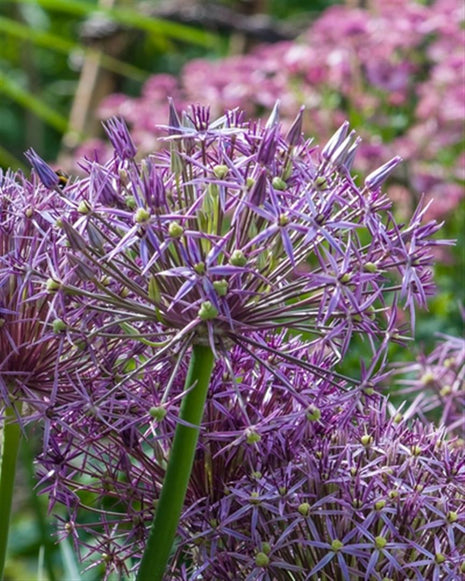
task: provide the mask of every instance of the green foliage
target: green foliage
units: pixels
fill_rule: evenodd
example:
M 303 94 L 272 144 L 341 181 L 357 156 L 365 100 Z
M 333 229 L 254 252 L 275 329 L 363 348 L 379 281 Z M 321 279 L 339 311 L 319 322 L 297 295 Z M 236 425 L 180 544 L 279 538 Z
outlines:
M 0 46 L 0 167 L 23 167 L 22 152 L 32 145 L 46 158 L 52 159 L 57 156 L 61 139 L 68 126 L 68 117 L 80 74 L 80 64 L 86 56 L 98 54 L 102 67 L 113 72 L 126 92 L 137 93 L 150 73 L 160 71 L 160 56 L 185 53 L 181 63 L 174 63 L 173 72 L 191 56 L 205 56 L 205 52 L 217 50 L 218 41 L 214 35 L 192 27 L 149 17 L 138 10 L 136 2 L 125 3 L 125 8 L 103 8 L 96 2 L 85 2 L 81 0 L 16 0 L 2 3 L 0 10 L 0 33 L 4 39 Z M 85 21 L 96 16 L 123 26 L 130 39 L 130 50 L 123 61 L 78 42 L 80 28 Z

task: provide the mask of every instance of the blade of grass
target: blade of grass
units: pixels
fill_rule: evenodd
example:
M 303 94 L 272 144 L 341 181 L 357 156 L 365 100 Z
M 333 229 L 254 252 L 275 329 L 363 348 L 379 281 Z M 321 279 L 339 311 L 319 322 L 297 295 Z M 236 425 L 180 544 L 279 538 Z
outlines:
M 84 55 L 97 53 L 98 51 L 84 46 L 57 35 L 46 32 L 36 30 L 15 20 L 0 16 L 0 32 L 22 40 L 26 40 L 37 46 L 43 47 L 52 51 L 68 55 L 75 51 L 80 51 Z M 147 79 L 150 73 L 130 64 L 124 62 L 110 56 L 102 54 L 100 64 L 106 69 L 134 80 L 143 82 Z
M 89 16 L 97 13 L 105 15 L 109 19 L 122 24 L 126 26 L 130 26 L 158 36 L 160 35 L 168 37 L 188 43 L 210 47 L 217 43 L 217 38 L 214 34 L 185 25 L 153 17 L 136 10 L 121 8 L 115 8 L 97 7 L 93 4 L 76 0 L 68 0 L 65 2 L 62 0 L 11 0 L 16 3 L 22 3 L 35 4 L 49 10 L 67 13 L 77 16 Z
M 64 578 L 68 581 L 81 581 L 81 576 L 71 547 L 68 539 L 64 539 L 60 541 L 60 551 L 62 558 L 64 566 Z
M 14 169 L 20 169 L 26 172 L 26 165 L 23 163 L 15 156 L 9 152 L 2 146 L 0 144 L 0 167 L 10 167 Z
M 40 536 L 40 556 L 42 561 L 42 565 L 39 569 L 43 578 L 47 577 L 49 581 L 56 581 L 57 577 L 54 570 L 52 554 L 54 549 L 55 544 L 51 534 L 51 528 L 45 516 L 47 506 L 43 506 L 44 497 L 39 497 L 35 489 L 36 481 L 34 470 L 34 452 L 32 448 L 32 440 L 29 438 L 23 438 L 21 448 L 21 456 L 22 464 L 28 476 L 28 488 L 30 492 L 30 503 L 35 514 L 35 518 Z M 43 575 L 45 570 L 48 576 Z
M 4 94 L 8 97 L 22 106 L 33 112 L 46 123 L 60 132 L 66 131 L 68 124 L 68 120 L 63 116 L 50 107 L 42 100 L 36 97 L 24 89 L 5 75 L 0 72 L 0 93 Z

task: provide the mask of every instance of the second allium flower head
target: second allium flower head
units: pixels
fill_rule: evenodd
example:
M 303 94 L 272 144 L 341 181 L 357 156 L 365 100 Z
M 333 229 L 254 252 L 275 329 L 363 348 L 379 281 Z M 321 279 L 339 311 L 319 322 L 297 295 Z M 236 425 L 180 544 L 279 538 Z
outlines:
M 187 346 L 195 342 L 207 342 L 215 352 L 227 352 L 233 342 L 247 349 L 259 343 L 264 332 L 280 327 L 308 333 L 307 338 L 341 359 L 354 332 L 385 341 L 400 338 L 392 317 L 386 315 L 400 294 L 411 309 L 416 299 L 422 306 L 431 288 L 430 237 L 438 228 L 436 224 L 420 225 L 423 211 L 419 209 L 408 226 L 399 227 L 391 217 L 389 199 L 380 193 L 381 184 L 401 159 L 395 158 L 368 177 L 363 188 L 357 186 L 349 173 L 359 141 L 345 123 L 321 151 L 301 136 L 302 110 L 287 135 L 281 133 L 277 106 L 266 124 L 244 121 L 242 114 L 235 110 L 212 122 L 207 109 L 193 106 L 180 120 L 172 105 L 165 150 L 136 163 L 133 143 L 124 123 L 116 118 L 105 126 L 116 155 L 105 165 L 87 161 L 88 177 L 67 185 L 63 193 L 71 211 L 58 217 L 70 249 L 65 260 L 55 266 L 60 286 L 108 316 L 108 325 L 115 323 L 115 313 L 148 341 L 170 348 L 175 344 Z M 385 277 L 389 271 L 400 275 L 399 279 Z M 81 295 L 77 288 L 95 293 Z

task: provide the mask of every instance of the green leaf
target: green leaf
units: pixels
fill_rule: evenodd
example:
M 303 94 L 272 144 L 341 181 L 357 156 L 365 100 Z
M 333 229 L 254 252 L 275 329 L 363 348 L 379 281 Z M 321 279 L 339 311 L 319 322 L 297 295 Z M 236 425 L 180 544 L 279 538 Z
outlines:
M 79 51 L 85 55 L 91 54 L 100 58 L 101 66 L 111 71 L 126 77 L 131 78 L 137 81 L 144 81 L 149 77 L 149 72 L 129 64 L 107 55 L 101 52 L 84 46 L 57 35 L 37 30 L 13 20 L 0 16 L 0 32 L 24 40 L 26 40 L 34 44 L 51 50 L 52 51 L 68 55 L 75 51 Z
M 26 170 L 26 165 L 4 148 L 0 144 L 0 166 L 13 168 L 18 169 Z
M 189 26 L 172 22 L 157 18 L 152 17 L 137 10 L 126 9 L 122 8 L 108 8 L 89 3 L 78 0 L 50 0 L 11 0 L 16 3 L 30 4 L 38 5 L 46 9 L 54 10 L 78 16 L 88 16 L 99 13 L 113 21 L 142 30 L 154 35 L 169 37 L 189 43 L 204 46 L 213 46 L 217 41 L 216 36 L 203 30 L 199 30 Z
M 66 132 L 68 125 L 68 120 L 54 109 L 28 91 L 24 89 L 5 75 L 0 72 L 0 93 L 4 94 L 12 100 L 33 112 L 49 125 L 61 132 Z
M 69 541 L 65 538 L 66 539 L 61 540 L 59 545 L 65 572 L 64 578 L 68 581 L 81 581 L 81 576 Z

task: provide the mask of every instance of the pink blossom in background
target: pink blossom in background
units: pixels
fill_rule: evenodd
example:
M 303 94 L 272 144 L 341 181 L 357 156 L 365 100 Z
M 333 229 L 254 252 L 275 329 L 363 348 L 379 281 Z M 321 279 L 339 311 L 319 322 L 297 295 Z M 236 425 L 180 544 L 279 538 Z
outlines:
M 416 199 L 424 192 L 429 196 L 440 194 L 442 203 L 436 205 L 435 218 L 451 210 L 463 196 L 459 193 L 463 162 L 459 154 L 465 116 L 465 57 L 463 45 L 464 8 L 459 0 L 439 0 L 429 7 L 412 0 L 377 0 L 370 3 L 370 9 L 335 6 L 328 8 L 298 39 L 257 47 L 249 54 L 232 56 L 217 60 L 196 59 L 185 64 L 178 78 L 165 74 L 156 74 L 148 80 L 137 99 L 112 94 L 102 102 L 98 113 L 103 120 L 117 114 L 131 126 L 133 137 L 141 153 L 152 151 L 161 132 L 158 126 L 167 117 L 168 97 L 173 97 L 179 112 L 190 102 L 209 106 L 213 115 L 220 115 L 226 110 L 239 106 L 248 115 L 262 116 L 268 114 L 276 101 L 280 100 L 280 120 L 285 128 L 289 127 L 296 110 L 303 104 L 307 109 L 302 126 L 306 134 L 328 138 L 346 118 L 357 128 L 362 138 L 356 169 L 361 173 L 369 173 L 385 159 L 399 154 L 406 160 L 393 177 Z

